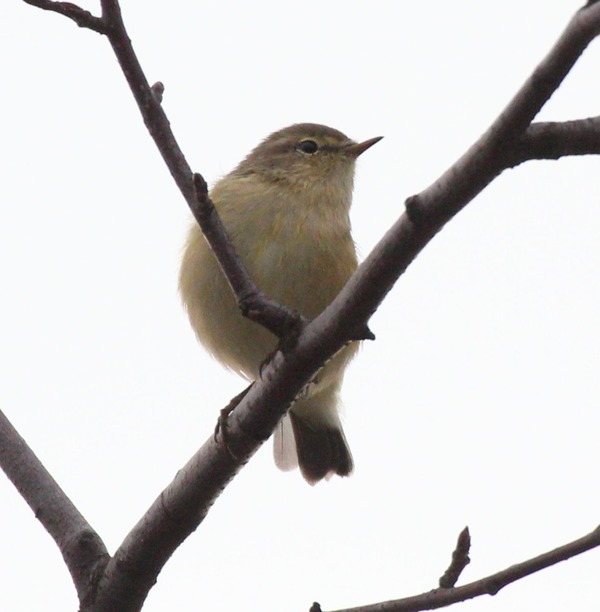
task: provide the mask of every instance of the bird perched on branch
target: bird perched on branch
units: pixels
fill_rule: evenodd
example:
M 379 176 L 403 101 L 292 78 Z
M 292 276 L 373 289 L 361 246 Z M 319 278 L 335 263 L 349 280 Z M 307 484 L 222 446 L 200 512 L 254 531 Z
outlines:
M 256 285 L 270 298 L 310 319 L 320 314 L 336 296 L 358 266 L 349 218 L 356 158 L 378 141 L 380 136 L 357 144 L 339 131 L 322 125 L 306 123 L 293 125 L 273 133 L 257 146 L 233 171 L 217 182 L 210 194 L 221 219 L 238 254 Z M 261 365 L 276 347 L 278 339 L 264 328 L 242 316 L 230 287 L 199 226 L 195 222 L 190 231 L 180 271 L 180 291 L 192 326 L 199 340 L 216 359 L 249 380 L 259 379 Z M 277 466 L 285 470 L 299 465 L 302 475 L 311 485 L 333 474 L 348 476 L 354 467 L 339 417 L 338 397 L 346 366 L 357 350 L 358 342 L 353 342 L 345 347 L 324 366 L 315 379 L 294 403 L 275 432 L 274 453 Z

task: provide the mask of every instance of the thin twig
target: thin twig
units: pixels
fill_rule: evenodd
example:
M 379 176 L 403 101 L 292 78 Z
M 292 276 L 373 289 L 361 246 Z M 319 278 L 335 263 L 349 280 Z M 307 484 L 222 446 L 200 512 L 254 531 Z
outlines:
M 50 0 L 22 0 L 26 3 L 39 8 L 57 13 L 67 17 L 74 21 L 78 26 L 92 30 L 102 34 L 108 34 L 108 29 L 105 22 L 102 18 L 94 16 L 88 11 L 74 4 L 67 2 L 61 2 Z
M 263 326 L 280 338 L 286 338 L 291 334 L 296 338 L 302 328 L 308 321 L 303 317 L 268 298 L 256 287 L 228 236 L 225 228 L 208 193 L 207 185 L 201 174 L 194 174 L 195 200 L 190 206 L 196 220 L 201 228 L 220 264 L 238 301 L 241 310 L 244 315 Z
M 97 17 L 74 4 L 49 0 L 24 0 L 28 4 L 59 13 L 72 19 L 79 25 L 106 35 L 109 40 L 137 103 L 145 123 L 173 177 L 185 198 L 192 212 L 205 233 L 232 288 L 243 316 L 263 326 L 280 338 L 296 337 L 306 320 L 263 294 L 252 280 L 235 251 L 207 193 L 206 184 L 199 174 L 192 184 L 192 172 L 173 134 L 167 117 L 161 105 L 164 86 L 161 82 L 149 85 L 126 32 L 118 2 L 114 0 L 102 0 L 102 18 Z
M 523 562 L 512 566 L 484 578 L 462 586 L 453 588 L 440 588 L 419 595 L 401 599 L 345 609 L 335 612 L 418 612 L 437 609 L 484 595 L 495 595 L 504 587 L 527 576 L 600 546 L 600 527 L 597 528 L 585 536 L 567 544 Z
M 118 3 L 114 0 L 102 0 L 103 17 L 108 23 L 108 38 L 134 96 L 147 127 L 183 196 L 210 243 L 235 295 L 242 314 L 251 320 L 264 326 L 280 338 L 297 335 L 304 322 L 300 316 L 265 296 L 255 285 L 236 253 L 209 197 L 204 179 L 198 174 L 194 176 L 175 138 L 166 115 L 161 105 L 161 96 L 157 96 L 149 85 L 134 51 L 124 25 Z

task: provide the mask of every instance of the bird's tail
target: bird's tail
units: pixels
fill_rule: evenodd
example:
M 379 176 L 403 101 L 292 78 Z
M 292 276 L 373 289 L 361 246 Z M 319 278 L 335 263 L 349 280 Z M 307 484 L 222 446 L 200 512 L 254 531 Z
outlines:
M 288 415 L 282 421 L 276 430 L 274 442 L 274 453 L 276 465 L 281 469 L 286 470 L 299 466 L 302 475 L 311 485 L 332 475 L 347 476 L 353 471 L 353 460 L 340 422 L 335 403 L 327 402 L 319 395 L 300 401 L 292 407 Z M 314 403 L 318 406 L 319 400 L 324 403 L 319 411 L 314 411 Z

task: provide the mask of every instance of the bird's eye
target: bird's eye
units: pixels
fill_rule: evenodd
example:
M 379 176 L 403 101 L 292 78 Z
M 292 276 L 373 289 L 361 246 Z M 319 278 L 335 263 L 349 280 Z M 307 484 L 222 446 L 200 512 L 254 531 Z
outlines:
M 308 139 L 302 141 L 298 143 L 297 148 L 300 151 L 306 154 L 313 154 L 317 152 L 319 148 L 318 144 L 313 140 Z

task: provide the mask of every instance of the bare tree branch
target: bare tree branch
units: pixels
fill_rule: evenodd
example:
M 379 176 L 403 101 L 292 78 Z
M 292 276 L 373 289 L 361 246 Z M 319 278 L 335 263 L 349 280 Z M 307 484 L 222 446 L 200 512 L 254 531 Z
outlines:
M 432 185 L 419 194 L 408 199 L 406 203 L 407 210 L 375 247 L 330 306 L 309 326 L 314 334 L 329 334 L 332 325 L 349 318 L 359 321 L 367 321 L 397 280 L 424 247 L 441 228 L 508 166 L 506 161 L 510 156 L 509 152 L 525 131 L 529 124 L 562 81 L 587 46 L 600 31 L 600 5 L 594 4 L 578 11 L 548 55 L 534 71 L 504 110 L 477 142 Z
M 143 72 L 125 28 L 118 2 L 114 0 L 102 0 L 103 18 L 106 23 L 106 34 L 135 98 L 145 123 L 176 183 L 214 251 L 236 297 L 242 314 L 265 327 L 281 338 L 290 333 L 296 336 L 304 321 L 300 316 L 265 296 L 253 282 L 235 251 L 208 195 L 205 181 L 198 173 L 193 180 L 192 172 L 172 132 L 169 121 L 161 105 L 160 96 L 155 95 Z
M 95 580 L 110 557 L 102 541 L 36 456 L 31 449 L 0 410 L 0 465 L 36 516 L 58 545 L 81 599 L 85 599 L 95 588 Z
M 466 585 L 453 588 L 439 588 L 416 596 L 346 609 L 335 612 L 416 612 L 437 609 L 461 602 L 483 595 L 495 595 L 504 587 L 516 581 L 541 570 L 600 546 L 600 526 L 593 531 L 579 539 L 553 550 Z

